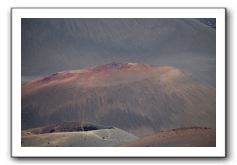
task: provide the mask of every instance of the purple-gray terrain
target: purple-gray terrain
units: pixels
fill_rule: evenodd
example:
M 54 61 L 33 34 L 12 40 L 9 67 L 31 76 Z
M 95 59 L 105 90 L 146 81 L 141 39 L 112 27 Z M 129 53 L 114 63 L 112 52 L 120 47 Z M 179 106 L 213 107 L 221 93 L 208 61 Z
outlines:
M 28 19 L 22 19 L 22 89 L 21 112 L 22 146 L 47 146 L 51 147 L 64 146 L 185 146 L 215 146 L 216 110 L 216 92 L 215 87 L 216 81 L 215 77 L 216 73 L 216 42 L 215 20 L 211 19 L 73 19 Z

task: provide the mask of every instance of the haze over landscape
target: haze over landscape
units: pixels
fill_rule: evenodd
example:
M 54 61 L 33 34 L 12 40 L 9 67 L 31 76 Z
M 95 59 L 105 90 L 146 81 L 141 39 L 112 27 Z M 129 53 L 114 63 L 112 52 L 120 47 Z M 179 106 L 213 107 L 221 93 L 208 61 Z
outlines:
M 215 42 L 216 38 L 215 19 L 108 19 L 22 19 L 22 106 L 21 110 L 22 126 L 22 146 L 69 146 L 73 147 L 88 146 L 176 146 L 215 146 L 216 112 L 215 88 L 216 62 Z

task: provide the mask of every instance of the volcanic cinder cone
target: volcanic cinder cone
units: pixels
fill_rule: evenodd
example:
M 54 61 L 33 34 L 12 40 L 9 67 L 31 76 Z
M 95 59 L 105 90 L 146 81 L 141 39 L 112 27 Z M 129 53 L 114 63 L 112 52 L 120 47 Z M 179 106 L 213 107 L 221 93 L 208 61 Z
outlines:
M 176 68 L 168 66 L 154 66 L 138 63 L 111 63 L 102 66 L 81 70 L 59 72 L 49 76 L 28 82 L 22 86 L 22 130 L 37 127 L 68 121 L 90 122 L 98 124 L 113 126 L 125 130 L 138 136 L 145 136 L 159 131 L 176 128 L 189 127 L 206 127 L 215 128 L 215 89 L 211 87 L 194 80 L 184 72 Z

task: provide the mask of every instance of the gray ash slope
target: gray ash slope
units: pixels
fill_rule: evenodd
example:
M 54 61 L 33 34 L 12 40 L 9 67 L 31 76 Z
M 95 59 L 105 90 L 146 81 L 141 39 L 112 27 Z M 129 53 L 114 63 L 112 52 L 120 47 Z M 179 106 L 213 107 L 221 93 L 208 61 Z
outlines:
M 123 62 L 136 62 L 157 65 L 165 64 L 183 69 L 191 74 L 194 78 L 210 85 L 215 86 L 215 53 L 216 30 L 205 25 L 196 19 L 22 19 L 22 73 L 23 79 L 30 79 L 33 77 L 37 77 L 64 70 L 79 69 L 97 65 L 100 65 L 114 61 Z M 207 21 L 210 19 L 201 19 Z
M 89 122 L 117 127 L 138 136 L 143 136 L 151 134 L 155 132 L 176 128 L 189 127 L 206 127 L 215 128 L 215 88 L 199 82 L 193 79 L 183 71 L 173 67 L 163 66 L 159 67 L 136 63 L 113 63 L 93 68 L 79 70 L 62 72 L 27 83 L 22 86 L 22 129 L 34 128 L 66 121 L 72 121 Z
M 66 132 L 50 133 L 40 134 L 36 135 L 22 136 L 21 143 L 23 147 L 111 147 L 118 146 L 131 141 L 138 140 L 138 138 L 137 137 L 122 130 L 117 128 L 113 128 L 111 129 L 102 129 L 89 131 L 79 132 Z

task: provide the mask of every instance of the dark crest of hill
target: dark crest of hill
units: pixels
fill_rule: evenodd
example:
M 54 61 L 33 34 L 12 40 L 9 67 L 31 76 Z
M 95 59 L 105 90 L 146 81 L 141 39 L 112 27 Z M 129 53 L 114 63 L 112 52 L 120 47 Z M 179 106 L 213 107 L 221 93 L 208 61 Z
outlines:
M 79 132 L 88 131 L 104 129 L 112 129 L 113 127 L 106 126 L 100 125 L 95 124 L 86 122 L 75 122 L 71 121 L 73 122 L 65 122 L 57 124 L 55 124 L 43 127 L 35 128 L 22 131 L 22 135 L 25 136 L 23 135 L 41 134 L 49 133 L 64 132 Z

